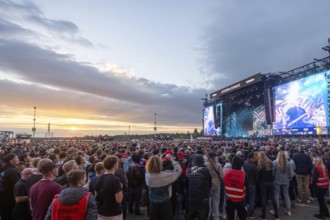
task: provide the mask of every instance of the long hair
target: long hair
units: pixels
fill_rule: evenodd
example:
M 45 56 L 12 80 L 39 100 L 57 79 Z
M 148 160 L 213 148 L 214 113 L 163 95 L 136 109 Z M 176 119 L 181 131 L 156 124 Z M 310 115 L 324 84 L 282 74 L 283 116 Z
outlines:
M 217 163 L 216 159 L 214 154 L 210 154 L 207 160 L 210 164 L 211 166 L 216 167 Z
M 150 157 L 146 164 L 146 171 L 150 173 L 160 173 L 162 170 L 162 161 L 160 157 L 156 155 L 155 155 L 151 157 Z
M 324 175 L 326 174 L 325 171 L 326 171 L 326 167 L 323 162 L 322 158 L 318 157 L 320 156 L 317 156 L 313 157 L 313 162 L 315 162 L 314 165 L 319 165 L 321 168 Z
M 278 156 L 277 154 L 277 159 L 279 167 L 279 169 L 281 173 L 285 173 L 287 169 L 287 160 L 284 152 L 283 151 L 279 151 Z
M 258 162 L 258 166 L 259 170 L 264 170 L 268 171 L 272 170 L 272 162 L 271 162 L 263 151 L 259 151 L 261 152 L 258 152 L 259 161 Z

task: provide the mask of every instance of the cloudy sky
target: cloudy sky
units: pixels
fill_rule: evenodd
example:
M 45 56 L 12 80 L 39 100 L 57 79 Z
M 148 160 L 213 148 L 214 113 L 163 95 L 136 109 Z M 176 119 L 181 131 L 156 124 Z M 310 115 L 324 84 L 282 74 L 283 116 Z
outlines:
M 130 130 L 130 134 L 153 133 L 154 113 L 157 113 L 157 122 L 158 132 L 192 132 L 195 128 L 202 129 L 202 97 L 242 79 L 260 72 L 265 73 L 290 70 L 328 55 L 321 48 L 326 45 L 330 36 L 329 17 L 330 0 L 269 0 L 237 0 L 233 1 L 217 0 L 164 1 L 158 0 L 121 1 L 109 0 L 90 1 L 84 0 L 54 0 L 14 1 L 0 0 L 0 130 L 7 130 L 30 133 L 33 126 L 33 107 L 37 107 L 36 119 L 37 136 L 44 136 L 49 122 L 54 136 L 78 136 L 90 134 L 123 134 Z

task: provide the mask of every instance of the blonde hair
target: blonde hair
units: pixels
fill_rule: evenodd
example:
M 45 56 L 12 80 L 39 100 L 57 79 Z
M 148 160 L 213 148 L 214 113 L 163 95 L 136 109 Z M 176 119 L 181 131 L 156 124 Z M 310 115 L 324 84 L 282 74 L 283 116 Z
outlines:
M 287 169 L 287 159 L 284 152 L 283 151 L 279 151 L 277 156 L 278 166 L 279 164 L 279 169 L 281 173 L 285 173 Z
M 317 156 L 313 157 L 313 159 L 314 163 L 315 161 L 315 165 L 319 165 L 321 168 L 324 175 L 326 175 L 326 167 L 323 162 L 322 158 L 318 157 L 320 156 Z
M 268 171 L 272 170 L 272 162 L 271 162 L 263 151 L 259 151 L 261 152 L 258 152 L 259 161 L 258 162 L 258 166 L 259 170 L 265 169 L 264 170 Z
M 146 164 L 146 171 L 150 173 L 160 173 L 162 170 L 162 161 L 160 157 L 156 155 L 155 155 L 151 157 L 150 157 Z

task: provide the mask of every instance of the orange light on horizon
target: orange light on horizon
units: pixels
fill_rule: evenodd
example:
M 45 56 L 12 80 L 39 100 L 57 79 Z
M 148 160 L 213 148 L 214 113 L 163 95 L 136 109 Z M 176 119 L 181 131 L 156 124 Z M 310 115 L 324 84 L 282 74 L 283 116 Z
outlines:
M 69 128 L 68 129 L 68 130 L 75 131 L 79 130 L 79 128 L 75 127 L 71 127 Z

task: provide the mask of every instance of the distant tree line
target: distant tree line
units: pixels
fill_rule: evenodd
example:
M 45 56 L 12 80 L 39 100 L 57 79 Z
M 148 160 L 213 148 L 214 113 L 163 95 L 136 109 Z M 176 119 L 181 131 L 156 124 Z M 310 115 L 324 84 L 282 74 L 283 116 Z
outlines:
M 193 132 L 194 133 L 190 133 L 188 130 L 187 133 L 178 133 L 180 132 L 172 133 L 166 133 L 148 134 L 127 134 L 127 133 L 120 135 L 107 135 L 109 134 L 101 135 L 88 135 L 81 137 L 75 137 L 74 139 L 86 140 L 105 141 L 111 141 L 128 140 L 132 140 L 153 139 L 162 140 L 183 139 L 191 139 L 191 135 L 195 140 L 198 137 L 202 137 L 203 135 L 203 130 L 199 131 L 196 127 Z

